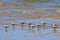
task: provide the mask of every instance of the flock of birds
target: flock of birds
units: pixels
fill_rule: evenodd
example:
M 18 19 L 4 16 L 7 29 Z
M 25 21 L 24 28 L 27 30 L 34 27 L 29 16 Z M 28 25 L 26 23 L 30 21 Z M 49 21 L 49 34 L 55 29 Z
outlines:
M 37 31 L 40 31 L 41 28 L 45 30 L 46 28 L 46 24 L 48 23 L 42 23 L 42 25 L 40 24 L 36 24 L 36 25 L 32 23 L 27 23 L 28 29 L 33 31 L 35 27 L 36 29 L 37 27 Z M 53 24 L 52 27 L 54 32 L 56 32 L 58 27 L 58 25 L 57 24 Z M 10 25 L 8 24 L 4 24 L 5 31 L 6 33 Z M 24 27 L 26 27 L 23 25 L 27 24 L 25 22 L 21 22 L 19 26 L 23 28 Z M 11 26 L 12 24 L 12 28 L 13 28 L 17 25 L 19 24 L 16 24 L 12 23 Z

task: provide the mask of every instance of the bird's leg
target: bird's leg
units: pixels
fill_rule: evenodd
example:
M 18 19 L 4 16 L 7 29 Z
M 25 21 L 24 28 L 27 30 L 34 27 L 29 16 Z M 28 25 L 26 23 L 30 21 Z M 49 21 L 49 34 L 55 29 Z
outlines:
M 23 23 L 21 26 L 22 31 L 24 28 Z
M 54 28 L 53 26 L 54 30 L 53 30 L 55 34 L 57 31 L 55 26 Z

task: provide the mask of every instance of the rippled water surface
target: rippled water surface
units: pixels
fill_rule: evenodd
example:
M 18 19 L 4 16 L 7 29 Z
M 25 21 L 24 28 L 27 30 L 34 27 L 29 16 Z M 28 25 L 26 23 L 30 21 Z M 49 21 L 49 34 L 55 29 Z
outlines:
M 20 1 L 20 2 L 16 0 L 0 0 L 0 40 L 60 40 L 60 34 L 59 36 L 60 32 L 60 0 L 58 0 L 47 2 L 26 2 Z M 33 31 L 29 30 L 29 28 L 27 24 L 29 23 L 29 22 L 35 25 L 36 26 L 36 24 L 40 24 L 41 25 L 43 23 L 47 23 L 46 26 L 48 28 L 44 29 L 43 30 L 42 25 L 39 31 L 35 31 L 37 30 L 37 27 L 34 28 L 34 29 L 31 30 Z M 59 29 L 58 27 L 57 30 L 57 32 L 55 33 L 53 32 L 53 28 L 51 28 L 52 26 L 52 24 L 58 24 Z M 8 31 L 6 33 L 5 30 L 4 25 L 7 24 L 9 25 Z M 26 22 L 25 23 L 24 27 L 21 27 L 20 23 L 22 22 Z M 13 28 L 13 25 L 12 27 L 11 23 L 18 24 L 14 26 L 16 28 Z

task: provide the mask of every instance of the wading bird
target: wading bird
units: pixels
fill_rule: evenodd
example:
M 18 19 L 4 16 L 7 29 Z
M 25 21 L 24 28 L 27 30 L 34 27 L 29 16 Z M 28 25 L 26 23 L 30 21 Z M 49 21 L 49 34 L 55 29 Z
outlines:
M 57 32 L 56 28 L 59 28 L 57 26 L 59 25 L 53 24 L 53 29 L 55 30 L 53 30 L 55 34 Z
M 34 29 L 36 26 L 32 24 L 31 26 L 32 30 L 33 33 L 34 31 Z
M 37 31 L 40 31 L 41 25 L 37 24 L 36 27 L 37 25 Z
M 24 29 L 24 24 L 26 23 L 22 22 L 20 23 L 21 25 L 21 29 Z
M 28 26 L 31 27 L 32 23 L 28 23 Z
M 42 26 L 44 30 L 46 28 L 46 24 L 48 23 L 43 23 Z
M 28 23 L 29 30 L 31 30 L 31 27 L 32 23 Z
M 7 24 L 5 24 L 4 27 L 5 28 L 5 32 L 8 32 L 9 25 Z

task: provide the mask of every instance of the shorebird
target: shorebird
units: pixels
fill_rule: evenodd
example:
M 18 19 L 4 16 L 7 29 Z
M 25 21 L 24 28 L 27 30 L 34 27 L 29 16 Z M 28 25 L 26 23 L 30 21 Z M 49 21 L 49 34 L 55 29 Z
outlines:
M 32 23 L 28 23 L 28 26 L 31 27 Z
M 31 27 L 32 23 L 28 23 L 29 30 L 31 30 Z
M 23 22 L 21 22 L 21 26 L 22 26 L 26 23 Z
M 47 23 L 43 23 L 42 25 L 43 29 L 47 28 L 45 27 Z
M 55 34 L 57 32 L 56 28 L 59 28 L 57 26 L 59 25 L 53 24 L 53 29 L 55 30 L 53 30 Z
M 34 29 L 36 26 L 32 24 L 31 26 L 32 30 L 33 33 L 34 31 Z
M 8 32 L 9 25 L 7 24 L 5 24 L 4 27 L 5 28 L 5 32 Z
M 37 29 L 37 31 L 40 31 L 41 25 L 37 24 L 36 23 Z
M 19 23 L 21 24 L 21 29 L 24 29 L 24 27 L 23 27 L 25 23 L 23 22 Z
M 15 30 L 15 27 L 16 25 L 13 21 L 10 23 L 12 27 L 12 30 Z

